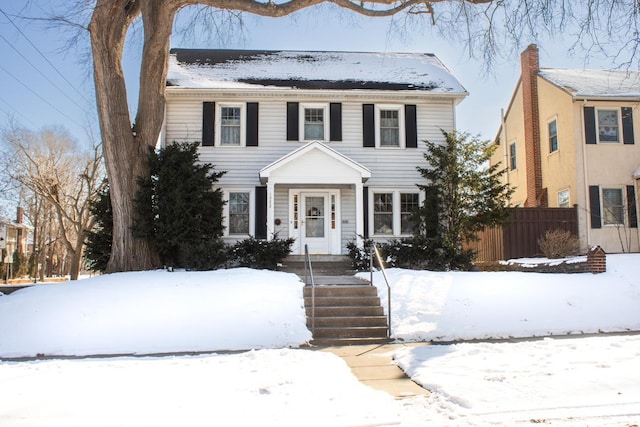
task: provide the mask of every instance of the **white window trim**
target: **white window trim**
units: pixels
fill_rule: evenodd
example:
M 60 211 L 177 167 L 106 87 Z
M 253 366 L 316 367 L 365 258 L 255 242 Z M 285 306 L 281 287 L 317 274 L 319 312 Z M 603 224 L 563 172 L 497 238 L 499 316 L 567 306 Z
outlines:
M 401 233 L 401 194 L 411 193 L 414 194 L 419 194 L 418 206 L 422 206 L 424 202 L 424 192 L 417 190 L 414 188 L 399 189 L 379 188 L 369 188 L 368 210 L 369 230 L 369 236 L 376 238 L 388 238 L 409 237 L 413 234 Z M 374 215 L 374 195 L 382 193 L 392 193 L 392 234 L 375 234 Z
M 329 103 L 300 103 L 299 108 L 299 131 L 300 141 L 307 142 L 314 141 L 318 139 L 305 139 L 305 109 L 322 109 L 323 111 L 324 125 L 323 138 L 317 141 L 325 142 L 329 141 L 330 124 L 329 111 Z
M 622 125 L 622 115 L 621 108 L 601 107 L 595 107 L 596 136 L 597 142 L 599 144 L 609 145 L 610 144 L 621 144 L 623 139 L 623 135 L 622 134 L 623 130 Z M 618 141 L 600 141 L 600 130 L 599 115 L 599 111 L 617 111 L 618 131 Z
M 607 227 L 615 227 L 626 226 L 628 221 L 627 214 L 626 192 L 624 187 L 613 185 L 615 186 L 600 186 L 600 209 L 602 222 L 602 226 Z M 618 190 L 621 192 L 622 214 L 622 223 L 605 223 L 605 209 L 604 190 Z
M 236 103 L 216 102 L 215 121 L 215 146 L 222 148 L 229 148 L 246 147 L 246 103 Z M 222 108 L 240 108 L 240 145 L 223 145 L 222 142 L 221 128 L 222 114 Z
M 255 230 L 255 189 L 253 188 L 228 188 L 223 190 L 223 196 L 225 203 L 223 207 L 223 214 L 224 236 L 233 238 L 255 236 Z M 229 203 L 230 193 L 249 193 L 249 232 L 246 234 L 242 233 L 238 234 L 230 234 L 229 229 Z
M 560 194 L 565 192 L 568 194 L 568 198 L 567 199 L 569 204 L 570 205 L 566 207 L 571 207 L 571 193 L 569 188 L 566 188 L 557 192 L 557 201 L 558 207 L 562 207 L 560 205 Z
M 557 116 L 554 116 L 547 121 L 547 139 L 549 150 L 548 154 L 553 154 L 558 152 L 560 147 L 559 144 L 559 133 L 558 120 Z M 550 150 L 551 146 L 551 135 L 549 131 L 549 127 L 552 122 L 556 121 L 556 149 L 552 151 Z
M 406 145 L 405 118 L 405 106 L 402 104 L 375 104 L 375 140 L 376 148 L 381 149 L 388 149 L 392 150 L 405 149 Z M 380 112 L 383 110 L 398 110 L 399 132 L 399 146 L 381 146 L 380 117 Z

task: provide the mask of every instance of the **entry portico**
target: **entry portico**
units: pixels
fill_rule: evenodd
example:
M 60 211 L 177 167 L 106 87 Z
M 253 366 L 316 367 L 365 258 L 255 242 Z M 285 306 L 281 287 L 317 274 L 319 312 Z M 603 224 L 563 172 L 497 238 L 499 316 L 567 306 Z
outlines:
M 370 170 L 362 165 L 319 141 L 312 141 L 280 158 L 259 171 L 260 182 L 267 187 L 267 229 L 273 231 L 276 226 L 283 226 L 280 218 L 276 217 L 276 212 L 286 212 L 288 236 L 296 239 L 292 249 L 292 253 L 303 253 L 305 244 L 309 245 L 311 253 L 341 254 L 344 240 L 360 238 L 364 234 L 364 220 L 363 185 L 371 176 Z M 352 224 L 349 229 L 350 236 L 346 236 L 342 224 Z M 286 192 L 286 199 L 275 194 Z M 287 206 L 276 206 L 286 200 Z

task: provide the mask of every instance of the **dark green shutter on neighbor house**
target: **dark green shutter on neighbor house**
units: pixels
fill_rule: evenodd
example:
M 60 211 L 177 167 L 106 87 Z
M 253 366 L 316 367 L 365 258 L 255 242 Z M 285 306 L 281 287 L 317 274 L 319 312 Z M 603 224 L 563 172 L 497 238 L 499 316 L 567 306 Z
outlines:
M 258 146 L 258 103 L 253 102 L 249 102 L 246 106 L 247 113 L 246 124 L 246 146 Z
M 202 146 L 214 146 L 215 114 L 215 102 L 203 102 L 202 129 Z
M 589 196 L 590 216 L 591 228 L 595 228 L 597 229 L 601 228 L 601 224 L 600 197 L 600 190 L 599 186 L 589 186 Z
M 632 108 L 628 107 L 622 107 L 621 110 L 622 123 L 623 133 L 623 144 L 634 144 L 634 138 L 633 119 Z
M 627 205 L 627 212 L 629 223 L 629 228 L 637 228 L 638 226 L 636 204 L 635 187 L 632 185 L 626 185 Z
M 584 116 L 585 136 L 585 144 L 596 144 L 596 130 L 595 111 L 595 107 L 583 107 Z

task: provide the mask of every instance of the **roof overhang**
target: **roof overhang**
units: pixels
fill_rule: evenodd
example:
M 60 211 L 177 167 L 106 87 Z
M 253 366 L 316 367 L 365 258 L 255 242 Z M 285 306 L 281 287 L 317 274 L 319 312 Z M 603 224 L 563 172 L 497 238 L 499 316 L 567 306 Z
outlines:
M 260 170 L 259 175 L 262 184 L 269 182 L 283 184 L 354 184 L 366 182 L 371 176 L 370 170 L 362 165 L 321 142 L 317 141 L 312 141 L 280 158 Z

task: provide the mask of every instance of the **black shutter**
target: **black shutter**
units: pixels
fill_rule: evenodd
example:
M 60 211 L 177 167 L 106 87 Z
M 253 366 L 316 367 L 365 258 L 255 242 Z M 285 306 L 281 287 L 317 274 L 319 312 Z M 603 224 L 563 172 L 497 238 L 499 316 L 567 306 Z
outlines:
M 369 198 L 368 187 L 364 186 L 363 189 L 363 195 L 362 193 L 363 201 L 363 230 L 365 239 L 369 238 L 369 201 L 368 203 Z
M 258 146 L 258 103 L 254 102 L 248 102 L 246 106 L 247 115 L 246 122 L 246 146 Z
M 342 141 L 342 103 L 330 103 L 330 141 Z
M 626 185 L 627 201 L 627 211 L 629 222 L 629 228 L 637 228 L 638 226 L 636 204 L 635 189 L 633 185 Z
M 375 147 L 375 121 L 374 104 L 363 104 L 363 147 Z
M 405 105 L 405 126 L 406 148 L 417 148 L 417 122 L 416 105 Z
M 287 102 L 287 141 L 299 141 L 299 102 Z
M 634 136 L 633 121 L 632 108 L 628 107 L 622 107 L 621 110 L 622 119 L 623 139 L 624 144 L 634 144 Z
M 267 187 L 255 187 L 255 239 L 267 239 Z
M 600 191 L 599 186 L 589 186 L 589 196 L 590 212 L 591 228 L 601 228 L 600 198 Z
M 203 102 L 202 131 L 202 146 L 214 146 L 215 115 L 215 102 Z
M 585 144 L 596 144 L 596 130 L 595 111 L 595 107 L 584 107 L 583 111 L 584 113 L 585 138 Z

